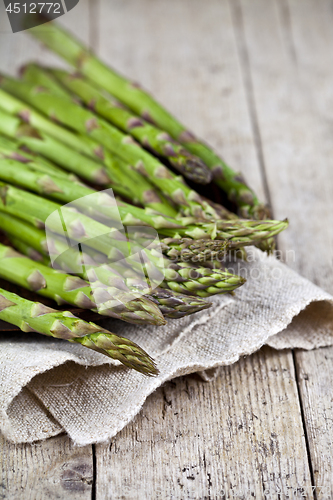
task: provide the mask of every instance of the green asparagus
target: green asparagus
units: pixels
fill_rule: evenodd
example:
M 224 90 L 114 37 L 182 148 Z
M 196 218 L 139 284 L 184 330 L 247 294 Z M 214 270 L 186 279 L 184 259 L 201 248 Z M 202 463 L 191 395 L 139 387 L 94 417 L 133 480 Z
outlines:
M 202 159 L 212 172 L 216 183 L 227 193 L 229 199 L 237 204 L 241 217 L 266 218 L 270 216 L 268 208 L 260 202 L 255 194 L 247 185 L 242 175 L 232 170 L 208 145 L 201 141 L 168 112 L 152 97 L 137 84 L 128 80 L 102 62 L 81 43 L 56 23 L 51 23 L 45 30 L 35 29 L 28 30 L 30 33 L 71 64 L 81 73 L 113 95 L 140 116 L 150 123 L 152 123 L 169 134 L 175 140 L 181 143 L 192 153 Z
M 104 329 L 93 323 L 88 323 L 76 317 L 70 311 L 58 311 L 37 302 L 33 302 L 0 288 L 0 319 L 18 327 L 23 331 L 28 333 L 32 332 L 36 332 L 59 339 L 63 339 L 73 343 L 77 343 L 94 350 L 119 361 L 126 366 L 147 375 L 157 375 L 158 373 L 154 360 L 136 344 L 129 340 L 118 336 Z
M 130 164 L 139 172 L 146 177 L 186 214 L 190 214 L 200 218 L 217 218 L 212 206 L 203 201 L 197 193 L 189 188 L 182 180 L 170 171 L 153 156 L 147 152 L 136 143 L 132 137 L 124 134 L 104 120 L 99 118 L 93 113 L 68 100 L 25 82 L 15 80 L 8 77 L 0 76 L 0 85 L 2 89 L 29 103 L 50 118 L 57 121 L 81 134 L 85 134 L 102 145 L 111 152 L 117 155 Z
M 99 164 L 91 159 L 82 155 L 76 151 L 63 144 L 49 135 L 35 129 L 24 121 L 5 112 L 0 110 L 0 133 L 4 134 L 12 139 L 16 139 L 17 143 L 24 146 L 58 164 L 66 170 L 70 171 L 93 183 L 104 185 L 111 183 L 111 179 L 104 168 Z
M 52 73 L 45 68 L 35 63 L 30 62 L 21 67 L 19 72 L 22 79 L 27 82 L 36 85 L 43 87 L 64 98 L 71 98 L 70 91 L 66 90 L 65 86 L 60 85 L 56 77 Z
M 160 242 L 163 253 L 168 256 L 171 260 L 175 260 L 199 262 L 203 262 L 210 260 L 220 259 L 224 257 L 228 251 L 230 247 L 229 241 L 211 240 L 195 240 L 188 238 L 165 238 Z
M 24 241 L 24 240 L 11 235 L 6 232 L 6 236 L 9 240 L 12 247 L 15 249 L 21 254 L 27 257 L 32 260 L 39 262 L 48 267 L 50 261 L 48 257 L 44 255 L 34 248 L 30 241 Z M 0 211 L 0 222 L 3 216 L 8 216 Z M 1 226 L 1 230 L 5 232 L 5 228 Z M 15 218 L 12 218 L 14 223 L 16 222 Z M 40 231 L 36 228 L 33 228 L 37 231 Z
M 59 304 L 71 304 L 80 308 L 93 310 L 104 316 L 114 317 L 131 323 L 144 324 L 148 323 L 160 325 L 165 324 L 165 320 L 156 305 L 147 299 L 117 288 L 117 286 L 107 287 L 99 283 L 91 287 L 88 282 L 81 279 L 50 268 L 23 256 L 7 246 L 0 244 L 0 276 L 4 279 L 54 300 Z
M 134 241 L 130 241 L 120 232 L 116 229 L 113 230 L 90 218 L 61 206 L 55 203 L 14 187 L 8 184 L 0 182 L 0 210 L 23 219 L 39 228 L 44 226 L 47 218 L 52 214 L 57 215 L 48 219 L 49 228 L 54 232 L 60 235 L 64 233 L 63 221 L 66 223 L 66 236 L 105 254 L 113 261 L 126 260 L 127 265 L 142 269 L 142 264 L 138 260 L 137 251 L 132 252 L 133 248 L 137 247 L 144 261 L 145 268 L 150 280 L 155 284 L 165 281 L 165 285 L 174 290 L 202 297 L 207 297 L 213 294 L 229 292 L 242 285 L 244 281 L 241 277 L 235 276 L 225 271 L 220 270 L 210 274 L 210 270 L 198 271 L 195 266 L 184 263 L 173 263 L 156 252 L 144 249 Z M 182 283 L 182 289 L 177 289 L 179 283 Z
M 32 84 L 41 86 L 62 97 L 68 98 L 72 94 L 82 100 L 88 107 L 125 132 L 131 135 L 146 148 L 158 156 L 164 157 L 183 175 L 191 180 L 200 184 L 208 184 L 212 178 L 211 172 L 198 157 L 191 154 L 181 145 L 172 139 L 168 134 L 139 118 L 109 95 L 92 85 L 80 75 L 74 74 L 58 69 L 45 68 L 33 63 L 25 65 L 21 73 L 24 80 Z M 57 85 L 56 79 L 62 83 Z
M 65 171 L 59 166 L 41 156 L 37 155 L 27 147 L 17 141 L 1 135 L 1 129 L 0 131 L 0 158 L 14 159 L 23 163 L 33 163 L 37 161 L 43 171 L 69 179 L 74 180 L 78 183 L 78 177 L 70 173 Z M 3 123 L 1 110 L 0 112 L 0 128 Z
M 139 208 L 120 202 L 115 205 L 114 201 L 105 193 L 99 193 L 87 187 L 78 185 L 61 178 L 48 175 L 42 175 L 38 172 L 34 172 L 33 167 L 10 160 L 0 160 L 0 179 L 10 183 L 16 184 L 64 203 L 73 202 L 75 207 L 91 216 L 106 216 L 109 221 L 117 220 L 118 210 L 122 224 L 127 226 L 140 225 L 152 226 L 161 234 L 173 239 L 179 238 L 227 240 L 230 244 L 230 249 L 252 244 L 275 235 L 287 227 L 287 221 L 267 221 L 232 220 L 228 221 L 217 220 L 212 223 L 203 223 L 192 218 L 178 219 L 150 214 Z M 211 243 L 207 245 L 197 243 L 193 248 L 192 254 L 198 261 L 201 252 L 206 259 L 211 252 L 219 253 L 219 243 Z M 96 201 L 92 196 L 87 204 L 85 197 L 89 195 L 95 195 Z M 220 245 L 220 253 L 225 251 L 223 241 Z M 163 251 L 168 254 L 168 250 L 164 245 Z M 191 248 L 189 241 L 187 255 Z M 185 245 L 184 241 L 177 245 Z M 163 244 L 168 245 L 167 239 Z M 177 242 L 173 241 L 174 247 Z M 55 204 L 52 209 L 56 209 Z M 177 250 L 181 250 L 179 246 Z
M 79 97 L 89 108 L 100 115 L 126 133 L 131 135 L 143 146 L 157 156 L 165 157 L 177 171 L 194 182 L 201 184 L 206 184 L 210 182 L 212 178 L 211 172 L 206 166 L 201 159 L 191 154 L 181 145 L 171 138 L 168 134 L 136 116 L 109 95 L 98 89 L 80 75 L 76 74 L 70 74 L 61 70 L 52 70 L 51 74 L 55 76 L 59 81 L 75 95 Z M 40 84 L 43 80 L 43 71 L 41 70 L 41 75 L 40 80 L 35 73 L 35 80 L 30 79 L 31 83 Z
M 93 160 L 93 166 L 96 162 L 101 164 L 94 174 L 93 183 L 100 184 L 112 183 L 111 187 L 121 195 L 130 198 L 134 202 L 138 201 L 154 210 L 173 216 L 177 213 L 171 204 L 167 202 L 161 193 L 156 192 L 147 179 L 129 165 L 94 141 L 87 137 L 77 135 L 45 118 L 31 107 L 0 89 L 0 111 L 7 113 L 7 116 L 1 114 L 0 125 L 4 134 L 15 136 L 22 134 L 22 122 L 9 122 L 8 114 L 19 118 L 28 123 L 27 134 L 23 133 L 22 139 L 23 143 L 29 140 L 28 144 L 31 149 L 44 155 L 48 158 L 56 161 L 59 153 L 59 160 L 64 168 L 73 169 L 82 168 L 81 175 L 84 176 L 85 168 L 89 169 L 87 175 L 91 175 L 91 167 L 85 160 L 87 156 Z M 38 130 L 36 140 L 31 140 L 31 126 L 33 131 Z M 84 157 L 74 153 L 80 152 Z M 40 140 L 41 136 L 45 140 Z
M 45 232 L 28 224 L 22 220 L 0 211 L 0 227 L 6 234 L 17 250 L 33 260 L 42 261 L 44 265 L 51 265 L 49 256 L 60 257 L 55 261 L 64 271 L 79 275 L 90 282 L 99 281 L 109 286 L 119 285 L 123 290 L 125 286 L 129 292 L 138 292 L 143 293 L 148 284 L 138 276 L 135 271 L 117 266 L 118 272 L 106 265 L 101 265 L 94 255 L 90 258 L 89 254 L 83 255 L 68 247 L 60 238 L 46 239 Z M 166 318 L 179 318 L 197 312 L 210 306 L 209 303 L 197 297 L 191 297 L 165 289 L 155 288 L 144 296 L 155 303 Z M 83 270 L 82 259 L 86 263 Z

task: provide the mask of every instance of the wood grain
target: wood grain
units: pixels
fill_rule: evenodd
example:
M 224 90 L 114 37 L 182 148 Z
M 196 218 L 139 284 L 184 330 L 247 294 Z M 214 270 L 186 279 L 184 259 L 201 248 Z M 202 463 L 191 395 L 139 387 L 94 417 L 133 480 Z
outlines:
M 333 99 L 332 80 L 333 34 L 331 29 L 333 18 L 332 3 L 327 1 L 311 1 L 267 2 L 256 0 L 250 3 L 242 0 L 239 15 L 243 18 L 244 33 L 250 66 L 256 115 L 262 139 L 263 155 L 275 216 L 282 217 L 286 212 L 290 217 L 290 230 L 280 236 L 279 242 L 288 264 L 329 292 L 333 293 L 332 255 L 333 227 L 332 223 L 333 203 L 331 194 L 333 177 L 332 134 L 332 106 Z M 331 449 L 333 438 L 333 417 L 331 392 L 333 348 L 295 352 L 295 358 L 307 442 L 310 454 L 312 481 L 317 499 L 333 498 L 333 463 Z
M 294 44 L 298 70 L 302 76 L 307 94 L 314 113 L 320 117 L 320 134 L 322 138 L 319 148 L 322 156 L 317 164 L 317 158 L 313 158 L 317 165 L 325 179 L 321 186 L 325 199 L 324 211 L 321 215 L 321 225 L 317 227 L 317 234 L 320 227 L 325 226 L 325 250 L 330 253 L 330 264 L 325 270 L 321 265 L 317 274 L 317 283 L 332 293 L 333 289 L 332 272 L 327 272 L 328 268 L 332 271 L 333 241 L 332 216 L 333 203 L 331 198 L 332 188 L 332 150 L 331 133 L 333 93 L 332 89 L 333 73 L 332 65 L 333 53 L 333 34 L 331 29 L 333 18 L 332 3 L 324 0 L 319 2 L 307 1 L 301 4 L 295 1 L 289 1 L 290 23 L 290 31 Z M 296 351 L 295 358 L 311 460 L 314 481 L 318 500 L 333 497 L 332 479 L 333 475 L 332 445 L 333 439 L 333 409 L 331 391 L 333 376 L 333 347 L 309 352 Z M 307 257 L 304 252 L 303 259 Z
M 98 50 L 101 57 L 120 72 L 143 85 L 147 89 L 176 116 L 207 141 L 237 170 L 241 170 L 261 198 L 265 197 L 264 189 L 243 81 L 241 62 L 237 55 L 236 42 L 229 7 L 227 1 L 209 0 L 206 7 L 201 0 L 157 0 L 153 2 L 148 0 L 100 0 L 98 24 L 99 28 L 99 37 Z
M 99 51 L 103 58 L 125 74 L 143 83 L 175 114 L 217 149 L 231 165 L 242 170 L 261 198 L 270 198 L 276 218 L 290 217 L 292 227 L 279 238 L 279 246 L 289 266 L 333 293 L 332 262 L 333 227 L 332 223 L 333 153 L 332 139 L 332 9 L 330 0 L 229 0 L 153 0 L 80 0 L 79 6 L 60 20 Z M 279 352 L 266 348 L 230 367 L 224 367 L 214 382 L 205 385 L 196 375 L 171 381 L 150 396 L 139 415 L 110 444 L 96 446 L 96 492 L 92 483 L 94 474 L 92 447 L 74 448 L 64 435 L 35 445 L 13 446 L 1 440 L 4 486 L 2 498 L 126 498 L 221 499 L 308 498 L 327 499 L 332 497 L 332 405 L 331 390 L 333 349 L 322 349 L 311 352 Z M 23 33 L 11 36 L 4 16 L 0 15 L 0 69 L 11 72 L 30 57 L 51 64 L 62 64 Z M 311 492 L 311 484 L 316 485 L 315 496 Z
M 255 358 L 249 358 L 246 369 L 240 364 L 224 370 L 220 378 L 208 387 L 196 380 L 179 379 L 151 396 L 140 415 L 113 441 L 111 448 L 100 446 L 96 447 L 97 469 L 96 498 L 140 498 L 144 495 L 149 498 L 222 498 L 221 493 L 225 487 L 227 499 L 236 491 L 243 491 L 243 498 L 248 498 L 252 490 L 256 498 L 264 498 L 265 488 L 283 488 L 286 494 L 295 488 L 297 498 L 311 483 L 295 378 L 289 377 L 290 389 L 287 406 L 271 405 L 267 415 L 260 407 L 260 395 L 270 388 L 273 401 L 284 401 L 283 377 L 281 385 L 268 382 L 269 367 L 262 377 L 239 378 L 242 370 L 255 371 Z M 263 198 L 265 193 L 265 183 L 262 175 L 264 166 L 249 84 L 249 71 L 239 39 L 243 35 L 233 8 L 226 2 L 211 0 L 207 9 L 198 1 L 148 1 L 132 2 L 102 1 L 100 12 L 100 52 L 106 61 L 145 85 L 177 115 L 217 148 L 231 164 L 240 166 Z M 245 418 L 237 405 L 245 394 L 251 394 L 245 414 L 255 405 L 258 422 L 254 416 L 241 432 L 230 421 Z M 280 365 L 283 360 L 293 366 L 291 352 L 279 354 L 271 350 L 271 362 Z M 273 433 L 275 442 L 271 445 L 285 451 L 271 457 L 269 452 Z M 193 394 L 188 402 L 183 398 L 184 386 L 189 385 Z M 286 453 L 286 445 L 292 437 L 294 453 Z M 177 415 L 172 414 L 166 401 L 171 401 Z M 262 447 L 257 443 L 256 427 L 260 432 Z M 230 394 L 227 402 L 220 396 L 228 390 Z M 229 389 L 224 379 L 227 372 L 231 380 Z M 174 32 L 173 43 L 169 42 L 171 24 Z M 127 463 L 133 465 L 123 473 Z M 176 75 L 177 84 L 169 75 Z M 290 462 L 287 457 L 294 456 L 294 461 Z
M 169 498 L 186 499 L 276 498 L 281 493 L 281 498 L 299 498 L 310 481 L 292 357 L 290 352 L 278 352 L 264 347 L 260 352 L 244 359 L 232 366 L 222 368 L 217 380 L 208 384 L 195 377 L 180 378 L 166 384 L 148 399 L 139 415 L 107 446 L 97 445 L 96 450 L 96 463 L 97 467 L 96 490 L 97 498 L 124 498 L 131 500 L 144 498 L 148 500 Z
M 296 367 L 304 417 L 307 437 L 311 459 L 312 471 L 317 500 L 325 500 L 333 496 L 332 482 L 333 470 L 332 457 L 333 435 L 333 401 L 332 397 L 333 361 L 333 348 L 322 348 L 310 352 L 304 351 L 296 351 L 295 355 Z
M 91 498 L 93 478 L 93 460 L 91 447 L 75 447 L 66 436 L 61 436 L 31 445 L 15 445 L 8 443 L 0 434 L 0 457 L 2 481 L 0 487 L 0 497 L 9 500 L 23 499 L 28 500 L 61 499 L 82 500 Z

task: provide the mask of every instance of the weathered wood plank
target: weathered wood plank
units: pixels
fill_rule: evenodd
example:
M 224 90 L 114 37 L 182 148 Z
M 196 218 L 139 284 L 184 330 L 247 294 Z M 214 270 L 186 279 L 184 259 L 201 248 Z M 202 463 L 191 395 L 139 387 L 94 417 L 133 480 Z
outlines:
M 282 498 L 302 498 L 302 490 L 310 483 L 302 425 L 300 418 L 293 362 L 290 351 L 278 352 L 264 347 L 261 351 L 229 367 L 222 368 L 219 377 L 212 383 L 206 384 L 194 377 L 180 378 L 166 384 L 148 399 L 142 411 L 131 424 L 118 434 L 109 446 L 98 445 L 96 449 L 97 465 L 96 498 L 157 499 L 183 499 L 278 498 L 278 492 Z
M 242 56 L 237 55 L 232 23 L 226 2 L 210 1 L 210 8 L 197 1 L 124 2 L 115 0 L 100 4 L 100 51 L 109 62 L 146 85 L 181 118 L 217 147 L 231 164 L 238 165 L 263 197 L 264 193 L 258 159 L 260 146 L 272 197 L 275 215 L 291 213 L 296 225 L 288 233 L 295 232 L 295 237 L 280 241 L 283 250 L 298 249 L 294 267 L 329 289 L 331 277 L 324 281 L 323 270 L 328 268 L 327 236 L 315 229 L 320 214 L 328 212 L 325 196 L 330 192 L 330 180 L 323 186 L 324 176 L 322 166 L 329 149 L 329 141 L 321 139 L 325 132 L 321 118 L 314 122 L 305 94 L 288 96 L 290 88 L 298 89 L 300 77 L 296 75 L 292 58 L 294 39 L 282 36 L 288 32 L 282 23 L 283 13 L 278 5 L 254 1 L 242 6 L 251 73 L 247 74 Z M 292 361 L 290 352 L 279 353 L 266 349 L 232 367 L 224 368 L 216 382 L 207 386 L 191 376 L 169 383 L 149 399 L 140 415 L 113 442 L 111 447 L 97 446 L 97 498 L 213 498 L 221 498 L 222 489 L 230 499 L 239 491 L 247 499 L 253 490 L 255 498 L 264 498 L 264 490 L 277 491 L 282 484 L 284 493 L 295 499 L 310 482 Z M 314 387 L 321 387 L 322 380 L 311 375 L 317 366 L 312 358 L 309 384 L 304 376 L 305 359 L 301 362 L 297 353 L 300 384 L 307 426 L 312 420 L 313 444 L 312 455 L 329 454 L 324 442 L 329 434 L 315 430 L 322 417 L 328 429 L 331 416 L 327 402 L 314 416 L 310 403 L 315 394 L 310 382 L 314 379 Z M 30 49 L 23 49 L 16 38 L 15 47 L 0 44 L 1 68 L 12 63 L 11 53 L 18 62 L 25 60 Z M 247 84 L 250 75 L 253 86 L 253 109 L 258 112 L 259 143 L 254 133 L 247 98 L 251 98 L 251 89 L 244 88 L 243 81 Z M 82 28 L 82 23 L 66 16 L 62 19 L 82 37 L 95 38 Z M 319 164 L 319 179 L 312 194 L 312 167 Z M 321 270 L 314 267 L 319 246 L 324 258 Z M 304 244 L 313 250 L 309 264 L 301 250 Z M 312 195 L 312 203 L 305 207 L 295 201 L 301 192 L 303 203 Z M 299 215 L 300 207 L 309 221 L 311 233 Z M 48 487 L 43 468 L 40 474 L 42 487 Z M 16 446 L 15 452 L 7 452 L 14 461 L 21 453 Z M 91 448 L 82 454 L 90 462 Z M 50 455 L 57 457 L 59 450 L 56 445 Z M 288 177 L 296 161 L 297 167 L 287 183 Z M 322 467 L 316 483 L 326 474 Z M 236 31 L 242 28 L 236 14 Z M 67 438 L 57 438 L 60 448 Z M 319 468 L 324 466 L 323 458 L 318 457 Z M 317 153 L 318 139 L 323 150 Z M 322 393 L 326 393 L 328 385 L 322 385 Z M 312 234 L 319 235 L 316 245 Z M 314 353 L 299 353 L 303 357 Z
M 25 499 L 29 500 L 60 499 L 91 499 L 93 478 L 93 463 L 92 450 L 90 446 L 82 448 L 75 447 L 66 436 L 61 436 L 31 445 L 15 445 L 8 443 L 0 434 L 0 457 L 2 481 L 0 487 L 0 497 L 9 500 Z
M 333 415 L 332 394 L 333 366 L 333 348 L 322 348 L 311 352 L 303 351 L 297 351 L 295 355 L 296 362 L 296 366 L 307 435 L 309 446 L 316 497 L 319 500 L 326 500 L 333 497 L 333 488 L 332 484 L 333 470 L 332 450 L 333 442 Z
M 4 5 L 1 1 L 0 6 L 0 70 L 15 76 L 19 68 L 26 63 L 32 60 L 48 65 L 66 66 L 61 59 L 46 49 L 25 32 L 21 32 L 13 34 L 11 31 L 8 19 L 4 9 Z M 90 0 L 80 0 L 79 4 L 71 11 L 65 15 L 59 18 L 58 22 L 69 29 L 83 40 L 89 43 L 92 36 L 90 28 Z
M 331 127 L 328 121 L 324 119 L 315 101 L 322 89 L 314 86 L 309 89 L 307 75 L 298 71 L 281 28 L 281 16 L 276 3 L 262 0 L 255 0 L 250 3 L 244 0 L 239 15 L 243 17 L 243 24 L 253 86 L 253 96 L 261 137 L 262 149 L 275 217 L 280 218 L 287 216 L 290 218 L 290 228 L 280 235 L 279 244 L 285 253 L 289 250 L 288 264 L 303 275 L 327 289 L 332 290 L 333 280 L 332 273 L 326 273 L 332 262 L 332 232 L 331 217 L 333 202 L 330 193 L 332 178 L 333 156 L 326 153 L 330 143 Z M 322 232 L 321 227 L 327 228 Z
M 297 120 L 300 133 L 303 133 L 303 148 L 297 151 L 297 159 L 289 173 L 290 183 L 296 186 L 299 180 L 305 179 L 301 185 L 296 200 L 291 200 L 287 204 L 302 213 L 304 228 L 305 245 L 300 245 L 297 266 L 301 265 L 304 270 L 304 263 L 310 261 L 313 269 L 311 275 L 315 282 L 333 294 L 333 273 L 327 271 L 332 269 L 333 233 L 333 201 L 332 197 L 333 185 L 333 144 L 332 140 L 333 66 L 333 40 L 332 23 L 333 19 L 332 4 L 326 0 L 297 2 L 292 0 L 290 4 L 291 35 L 294 42 L 297 63 L 295 67 L 300 105 L 297 115 L 293 114 L 293 121 Z M 301 189 L 304 183 L 306 190 Z M 311 249 L 315 254 L 311 256 Z M 310 247 L 310 241 L 314 242 Z
M 14 75 L 22 64 L 23 64 L 27 57 L 33 58 L 39 55 L 40 49 L 34 41 L 24 33 L 18 33 L 14 34 L 12 33 L 3 2 L 0 2 L 0 9 L 0 70 L 7 73 Z
M 322 140 L 320 146 L 324 154 L 323 162 L 319 167 L 327 177 L 321 188 L 325 193 L 325 211 L 321 218 L 321 224 L 318 231 L 324 226 L 328 245 L 332 256 L 333 245 L 332 214 L 333 205 L 331 201 L 332 185 L 332 162 L 330 157 L 332 152 L 332 141 L 330 136 L 332 115 L 330 104 L 333 100 L 332 82 L 333 78 L 332 62 L 333 56 L 333 38 L 332 27 L 333 15 L 331 2 L 321 0 L 320 2 L 306 1 L 301 3 L 291 0 L 289 4 L 291 34 L 294 44 L 298 70 L 305 85 L 309 101 L 313 107 L 315 113 L 321 117 L 321 128 Z M 333 375 L 332 363 L 333 355 L 333 347 L 309 352 L 295 352 L 295 358 L 307 435 L 311 457 L 314 481 L 318 500 L 333 497 L 333 487 L 332 483 L 333 471 L 332 446 L 333 440 L 333 412 L 331 390 Z M 333 293 L 332 274 L 320 267 L 320 273 L 317 278 L 319 284 Z M 323 250 L 319 246 L 318 255 Z M 307 257 L 304 252 L 303 259 Z
M 248 181 L 257 191 L 260 196 L 264 199 L 264 191 L 242 78 L 242 71 L 237 57 L 233 30 L 227 1 L 210 0 L 204 4 L 201 0 L 157 0 L 153 2 L 146 0 L 101 0 L 99 11 L 99 54 L 103 59 L 122 73 L 143 85 L 162 103 L 179 118 L 220 152 L 230 164 L 244 173 Z
M 286 494 L 296 489 L 295 498 L 300 497 L 303 489 L 311 484 L 291 354 L 267 350 L 224 370 L 218 380 L 208 386 L 193 378 L 177 379 L 150 397 L 140 415 L 112 441 L 111 447 L 99 445 L 96 449 L 97 469 L 96 498 L 222 498 L 223 487 L 229 499 L 238 490 L 247 499 L 253 490 L 254 498 L 264 498 L 264 489 L 283 487 Z M 203 3 L 198 1 L 132 1 L 101 1 L 99 50 L 104 59 L 121 71 L 144 84 L 171 110 L 217 148 L 231 164 L 239 166 L 263 199 L 264 187 L 261 175 L 259 146 L 250 112 L 247 68 L 237 45 L 235 28 L 228 3 L 215 0 Z M 269 412 L 264 403 L 269 400 Z
M 291 0 L 287 2 L 242 2 L 242 10 L 253 83 L 255 106 L 262 136 L 263 152 L 269 185 L 275 187 L 272 196 L 275 215 L 279 217 L 286 214 L 290 216 L 291 229 L 280 237 L 280 248 L 292 258 L 288 263 L 301 273 L 332 293 L 333 289 L 332 266 L 332 254 L 333 228 L 332 220 L 333 206 L 332 197 L 333 169 L 331 127 L 332 114 L 330 104 L 333 98 L 332 81 L 333 34 L 331 29 L 333 17 L 331 2 L 323 0 L 319 2 L 308 0 L 301 2 Z M 333 355 L 333 348 L 295 353 L 296 366 L 312 470 L 312 479 L 317 499 L 327 499 L 333 497 L 333 464 L 331 446 L 333 440 L 331 382 L 333 373 L 330 361 Z

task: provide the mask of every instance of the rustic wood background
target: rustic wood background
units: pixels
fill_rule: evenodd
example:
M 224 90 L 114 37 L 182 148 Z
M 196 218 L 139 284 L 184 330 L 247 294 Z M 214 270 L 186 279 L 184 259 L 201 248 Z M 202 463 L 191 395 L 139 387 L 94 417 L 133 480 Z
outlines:
M 332 259 L 333 217 L 333 2 L 327 0 L 81 0 L 78 6 L 61 20 L 117 69 L 141 82 L 180 118 L 216 148 L 230 164 L 242 170 L 259 195 L 271 203 L 276 218 L 290 217 L 290 229 L 278 238 L 279 247 L 290 266 L 333 294 Z M 180 378 L 168 383 L 150 396 L 139 415 L 108 444 L 82 448 L 74 447 L 65 435 L 31 445 L 14 446 L 1 439 L 2 480 L 0 497 L 8 499 L 46 499 L 51 498 L 84 499 L 287 499 L 302 498 L 324 500 L 333 498 L 332 462 L 333 418 L 332 395 L 333 347 L 308 352 L 286 350 L 282 352 L 264 348 L 259 352 L 223 369 L 213 383 L 204 383 L 196 375 Z M 32 58 L 50 63 L 57 60 L 24 34 L 12 34 L 2 9 L 0 19 L 0 69 L 12 73 L 26 60 Z

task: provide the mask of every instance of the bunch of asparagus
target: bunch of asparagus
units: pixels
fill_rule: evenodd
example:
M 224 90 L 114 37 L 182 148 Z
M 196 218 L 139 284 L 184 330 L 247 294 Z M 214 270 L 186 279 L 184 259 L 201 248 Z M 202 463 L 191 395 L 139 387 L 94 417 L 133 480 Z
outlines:
M 161 325 L 169 318 L 178 318 L 206 309 L 211 305 L 207 298 L 219 293 L 232 293 L 246 281 L 225 269 L 229 254 L 246 259 L 246 246 L 253 245 L 272 250 L 274 243 L 273 237 L 288 226 L 288 221 L 270 220 L 268 207 L 261 203 L 239 173 L 235 172 L 205 144 L 195 137 L 141 88 L 122 77 L 106 66 L 68 33 L 52 23 L 47 30 L 28 30 L 75 67 L 75 73 L 29 64 L 23 68 L 19 80 L 0 74 L 0 225 L 12 246 L 0 245 L 0 278 L 55 301 L 60 306 L 68 304 L 131 323 Z M 116 359 L 126 366 L 150 375 L 158 373 L 154 361 L 137 345 L 73 316 L 70 312 L 55 310 L 0 289 L 0 318 L 16 325 L 26 332 L 33 331 L 78 343 Z M 215 183 L 237 208 L 237 214 L 202 196 L 185 182 L 185 178 L 191 180 L 191 185 Z

